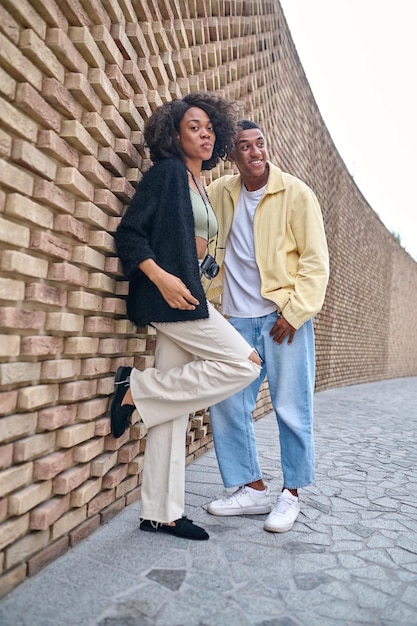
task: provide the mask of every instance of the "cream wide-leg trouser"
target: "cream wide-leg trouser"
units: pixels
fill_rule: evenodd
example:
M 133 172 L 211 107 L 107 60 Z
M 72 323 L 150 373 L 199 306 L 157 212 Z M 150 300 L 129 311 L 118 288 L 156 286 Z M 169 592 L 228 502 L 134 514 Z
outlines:
M 148 430 L 146 443 L 141 495 L 141 518 L 162 522 L 174 521 L 184 515 L 185 465 L 185 437 L 190 413 L 210 406 L 232 395 L 253 382 L 260 373 L 260 367 L 249 359 L 253 349 L 217 310 L 209 303 L 209 318 L 195 321 L 170 323 L 152 323 L 157 331 L 155 367 L 140 371 L 134 368 L 130 377 L 130 388 L 138 413 Z

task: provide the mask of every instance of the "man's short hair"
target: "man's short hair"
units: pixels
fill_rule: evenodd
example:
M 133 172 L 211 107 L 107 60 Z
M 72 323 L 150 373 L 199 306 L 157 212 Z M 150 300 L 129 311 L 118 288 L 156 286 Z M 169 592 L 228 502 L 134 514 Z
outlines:
M 246 119 L 242 119 L 237 122 L 237 126 L 239 131 L 245 131 L 251 129 L 257 129 L 261 131 L 262 133 L 262 130 L 260 126 L 256 123 L 250 120 Z

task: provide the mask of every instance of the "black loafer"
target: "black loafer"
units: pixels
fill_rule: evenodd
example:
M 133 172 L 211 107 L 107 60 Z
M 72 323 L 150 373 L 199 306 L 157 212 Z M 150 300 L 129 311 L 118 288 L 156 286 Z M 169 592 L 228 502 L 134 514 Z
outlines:
M 130 383 L 130 375 L 132 368 L 122 366 L 117 369 L 115 377 L 115 391 L 112 399 L 110 412 L 111 420 L 111 430 L 112 434 L 115 438 L 119 438 L 123 434 L 130 424 L 130 418 L 135 409 L 134 405 L 127 404 L 122 406 L 121 403 L 122 402 Z
M 193 521 L 184 516 L 183 517 L 175 521 L 175 525 L 171 526 L 150 520 L 141 520 L 139 529 L 150 532 L 160 532 L 172 535 L 177 537 L 194 540 L 205 540 L 209 539 L 208 533 L 202 528 L 193 524 Z

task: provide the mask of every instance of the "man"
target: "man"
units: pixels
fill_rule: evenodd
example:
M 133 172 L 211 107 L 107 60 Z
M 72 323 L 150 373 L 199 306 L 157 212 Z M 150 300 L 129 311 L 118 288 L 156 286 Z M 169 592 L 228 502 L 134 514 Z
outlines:
M 239 487 L 231 496 L 209 503 L 208 512 L 215 515 L 269 514 L 264 525 L 265 531 L 284 532 L 291 529 L 300 511 L 298 489 L 312 484 L 315 476 L 313 425 L 313 401 L 315 374 L 315 356 L 313 318 L 322 308 L 329 272 L 328 252 L 321 211 L 316 197 L 310 188 L 300 180 L 282 171 L 269 161 L 264 134 L 257 124 L 248 120 L 241 120 L 236 142 L 230 157 L 239 171 L 238 175 L 220 177 L 208 187 L 208 193 L 218 219 L 220 237 L 216 245 L 216 259 L 221 266 L 221 271 L 210 287 L 208 298 L 214 298 L 222 292 L 222 311 L 234 326 L 258 352 L 263 362 L 261 376 L 247 388 L 210 409 L 212 428 L 217 458 L 225 487 Z M 283 488 L 272 511 L 269 491 L 263 481 L 257 453 L 252 416 L 259 389 L 266 375 L 268 379 L 271 399 L 279 427 Z

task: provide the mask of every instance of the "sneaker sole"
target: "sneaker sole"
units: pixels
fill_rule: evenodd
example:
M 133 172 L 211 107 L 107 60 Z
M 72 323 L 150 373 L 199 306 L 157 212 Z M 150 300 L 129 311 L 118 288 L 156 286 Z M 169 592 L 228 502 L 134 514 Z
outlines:
M 226 511 L 220 510 L 214 511 L 209 506 L 207 509 L 208 513 L 218 516 L 229 516 L 250 515 L 254 515 L 267 514 L 271 512 L 272 506 L 257 507 L 249 508 L 234 510 L 230 510 Z
M 278 533 L 283 532 L 287 532 L 293 528 L 294 524 L 294 523 L 291 524 L 286 526 L 282 526 L 278 528 L 267 524 L 264 524 L 264 530 L 268 531 L 269 532 L 274 532 Z

